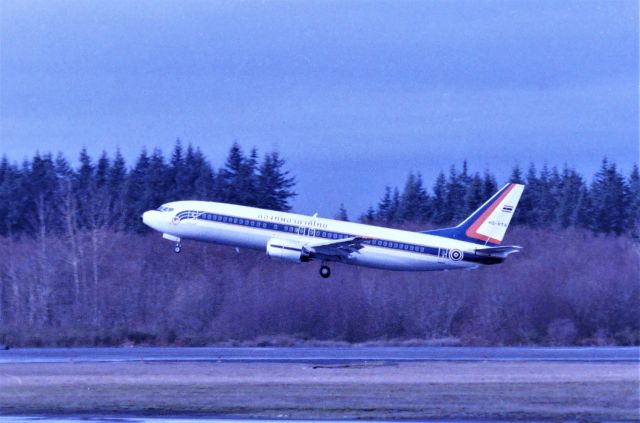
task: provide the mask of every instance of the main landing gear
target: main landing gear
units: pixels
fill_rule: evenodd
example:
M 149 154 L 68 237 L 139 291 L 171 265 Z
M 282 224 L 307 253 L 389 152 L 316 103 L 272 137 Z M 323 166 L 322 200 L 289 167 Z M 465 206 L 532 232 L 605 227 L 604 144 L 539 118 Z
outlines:
M 174 252 L 176 253 L 180 253 L 181 251 L 181 245 L 178 241 L 178 244 L 177 242 L 174 248 Z
M 329 278 L 331 275 L 331 271 L 330 267 L 322 264 L 319 270 L 320 276 L 323 278 Z

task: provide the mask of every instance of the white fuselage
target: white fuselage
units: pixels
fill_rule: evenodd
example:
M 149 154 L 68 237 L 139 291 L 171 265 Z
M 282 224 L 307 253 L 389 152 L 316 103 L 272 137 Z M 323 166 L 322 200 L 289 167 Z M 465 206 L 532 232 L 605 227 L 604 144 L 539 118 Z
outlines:
M 478 244 L 420 233 L 296 214 L 222 203 L 198 201 L 178 201 L 166 204 L 159 209 L 144 213 L 143 220 L 145 224 L 164 234 L 165 238 L 176 241 L 187 239 L 265 251 L 270 240 L 281 240 L 301 246 L 319 244 L 351 237 L 363 237 L 368 239 L 359 251 L 355 251 L 345 257 L 322 258 L 323 261 L 339 261 L 351 264 L 383 269 L 420 271 L 471 268 L 476 268 L 481 261 L 473 260 Z

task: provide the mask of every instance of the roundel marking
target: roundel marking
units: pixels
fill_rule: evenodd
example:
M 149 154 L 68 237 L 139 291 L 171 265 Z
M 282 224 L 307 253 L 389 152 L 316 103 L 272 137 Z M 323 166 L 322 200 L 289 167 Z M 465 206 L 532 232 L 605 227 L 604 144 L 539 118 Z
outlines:
M 179 224 L 180 222 L 180 218 L 177 216 L 176 216 L 172 219 L 172 223 L 175 225 Z
M 463 256 L 463 252 L 461 250 L 457 249 L 451 249 L 449 253 L 449 255 L 450 259 L 454 261 L 458 261 L 462 260 Z

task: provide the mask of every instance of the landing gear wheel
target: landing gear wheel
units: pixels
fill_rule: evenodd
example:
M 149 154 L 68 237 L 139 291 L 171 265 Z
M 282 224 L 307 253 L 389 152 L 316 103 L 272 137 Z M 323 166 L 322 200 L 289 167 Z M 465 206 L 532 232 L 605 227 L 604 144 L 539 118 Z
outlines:
M 329 278 L 331 275 L 331 271 L 330 267 L 326 266 L 327 265 L 322 265 L 320 268 L 319 272 L 321 277 L 324 278 Z
M 174 252 L 176 253 L 180 253 L 181 251 L 181 246 L 180 244 L 176 244 L 174 248 Z

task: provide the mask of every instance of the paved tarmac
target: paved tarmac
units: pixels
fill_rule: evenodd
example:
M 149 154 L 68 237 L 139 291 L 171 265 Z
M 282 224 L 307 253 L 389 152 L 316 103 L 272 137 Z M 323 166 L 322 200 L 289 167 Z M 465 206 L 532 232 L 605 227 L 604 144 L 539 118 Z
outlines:
M 253 348 L 218 347 L 189 348 L 175 347 L 130 347 L 128 348 L 19 348 L 0 351 L 0 363 L 126 362 L 137 361 L 191 362 L 195 361 L 214 362 L 232 362 L 253 363 L 262 362 L 285 363 L 313 363 L 334 364 L 379 361 L 383 362 L 458 361 L 529 361 L 636 362 L 640 361 L 640 347 L 569 347 L 565 348 L 481 347 L 333 347 Z

